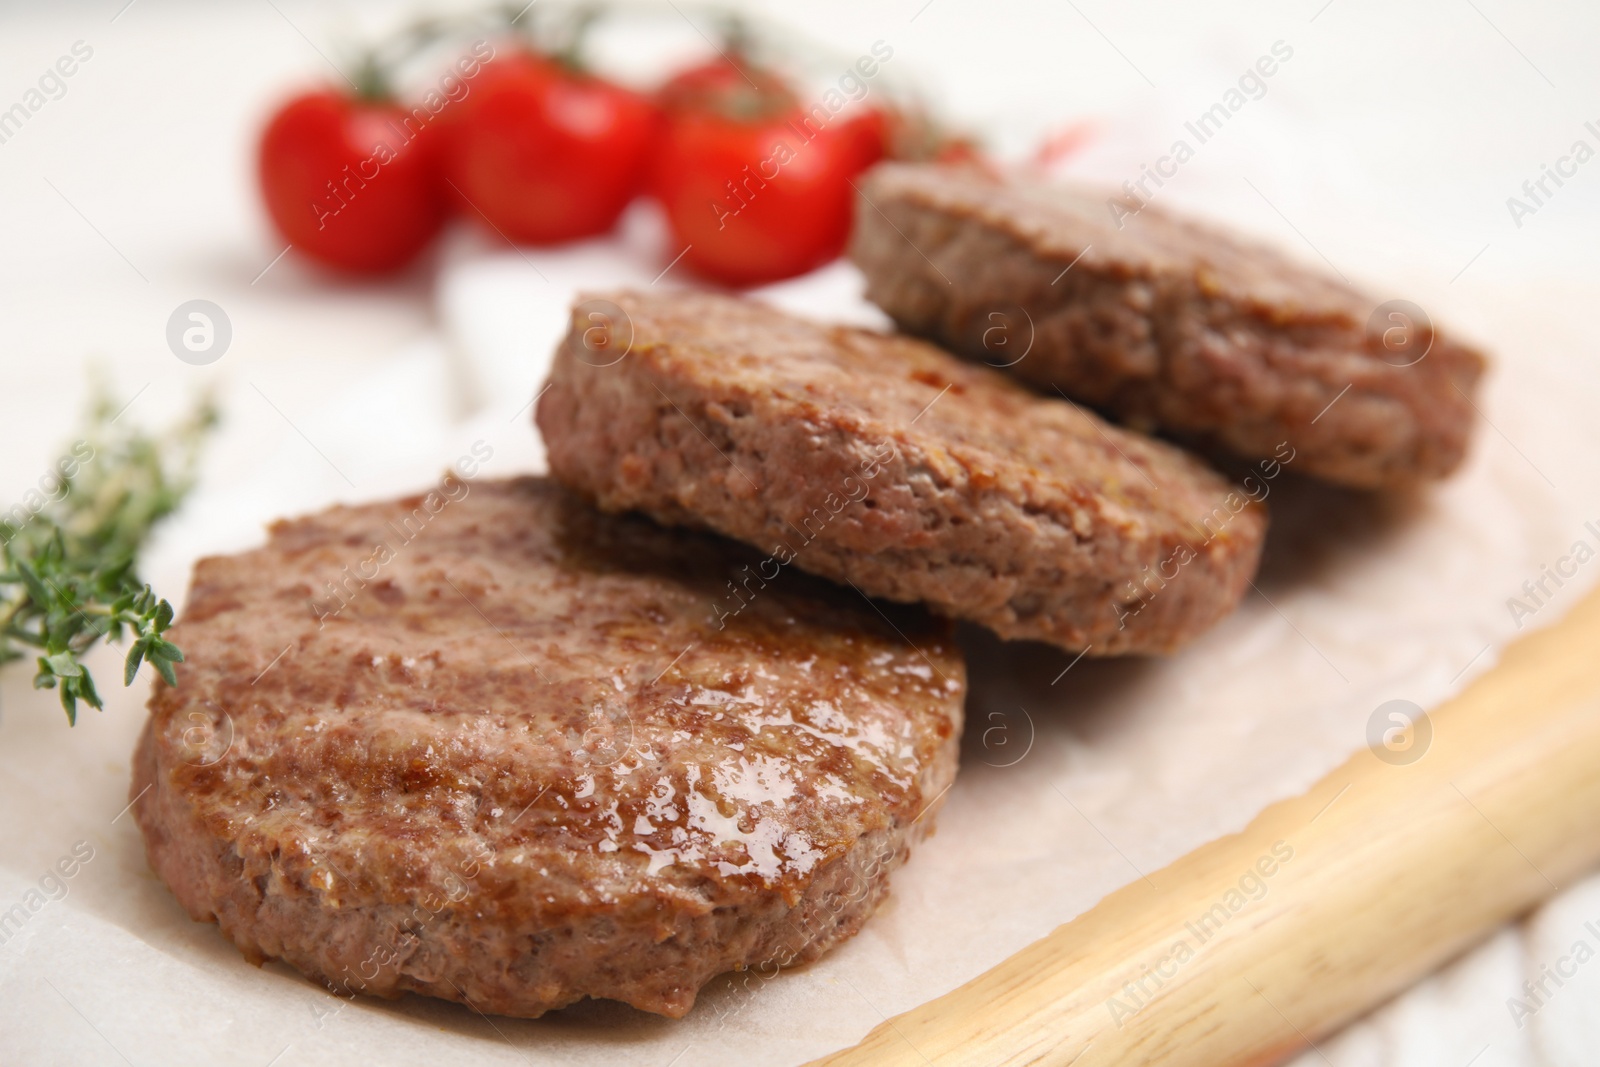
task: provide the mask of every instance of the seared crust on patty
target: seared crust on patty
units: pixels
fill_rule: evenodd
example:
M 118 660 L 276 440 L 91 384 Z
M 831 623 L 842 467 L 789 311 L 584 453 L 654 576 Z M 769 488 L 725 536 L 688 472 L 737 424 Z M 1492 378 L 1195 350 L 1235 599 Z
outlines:
M 966 675 L 946 625 L 892 606 L 893 621 L 849 592 L 792 573 L 728 607 L 731 586 L 755 554 L 713 536 L 605 515 L 541 478 L 471 484 L 451 477 L 429 496 L 328 511 L 275 525 L 264 549 L 199 562 L 186 611 L 171 635 L 187 652 L 178 689 L 157 684 L 130 791 L 152 866 L 196 920 L 214 920 L 251 959 L 281 958 L 342 995 L 424 993 L 503 1015 L 534 1016 L 590 995 L 675 1017 L 688 1012 L 701 985 L 728 969 L 809 961 L 855 932 L 887 893 L 887 883 L 955 773 Z
M 1208 467 L 1173 446 L 1117 428 L 1065 400 L 1038 397 L 994 370 L 973 366 L 920 341 L 800 320 L 754 302 L 704 293 L 618 292 L 580 299 L 536 413 L 554 476 L 613 511 L 639 509 L 666 522 L 702 525 L 753 544 L 782 565 L 790 563 L 890 600 L 924 602 L 943 614 L 984 624 L 1005 637 L 1037 639 L 1101 654 L 1171 649 L 1233 609 L 1258 564 L 1265 512 Z
M 1400 487 L 1451 473 L 1463 457 L 1475 418 L 1470 396 L 1485 365 L 1484 356 L 1420 323 L 1376 313 L 1381 301 L 1279 254 L 1119 194 L 998 178 L 967 168 L 885 164 L 865 179 L 851 255 L 868 277 L 867 295 L 904 329 L 998 366 L 1046 391 L 1058 389 L 1136 426 L 1159 429 L 1254 460 L 1270 457 L 1283 442 L 1296 451 L 1295 468 L 1327 480 L 1360 488 Z

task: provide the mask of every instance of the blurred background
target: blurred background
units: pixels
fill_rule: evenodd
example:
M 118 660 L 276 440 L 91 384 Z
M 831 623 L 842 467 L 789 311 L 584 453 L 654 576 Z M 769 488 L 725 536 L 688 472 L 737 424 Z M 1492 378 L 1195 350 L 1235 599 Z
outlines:
M 267 120 L 293 93 L 358 77 L 360 47 L 419 17 L 469 12 L 471 5 L 242 0 L 215 4 L 111 0 L 0 8 L 0 503 L 20 498 L 70 439 L 97 372 L 126 418 L 159 426 L 209 387 L 224 413 L 187 520 L 162 531 L 144 571 L 162 590 L 181 591 L 193 556 L 250 545 L 273 516 L 413 489 L 480 439 L 493 445 L 492 475 L 531 469 L 542 461 L 528 410 L 574 291 L 585 287 L 696 281 L 659 206 L 638 199 L 609 234 L 552 248 L 518 244 L 468 210 L 407 266 L 378 279 L 332 273 L 295 248 L 271 223 L 257 181 L 257 149 Z M 1113 185 L 1136 180 L 1181 138 L 1197 148 L 1155 200 L 1226 222 L 1387 296 L 1416 300 L 1471 338 L 1531 337 L 1555 353 L 1489 418 L 1525 426 L 1512 449 L 1558 463 L 1575 426 L 1555 417 L 1564 383 L 1596 387 L 1587 312 L 1600 294 L 1600 65 L 1600 7 L 1510 0 L 1302 0 L 1229 4 L 911 0 L 732 5 L 794 46 L 798 95 L 818 99 L 851 61 L 884 43 L 892 53 L 862 104 L 915 93 L 949 130 L 972 138 L 986 158 Z M 1582 975 L 1527 1027 L 1510 1025 L 1504 1001 L 1583 917 L 1600 917 L 1600 887 L 1581 887 L 1311 1055 L 1310 1064 L 1584 1064 L 1600 1041 L 1600 968 Z M 720 19 L 702 5 L 625 4 L 630 15 L 597 28 L 590 51 L 596 70 L 640 91 L 716 54 Z M 850 266 L 836 262 L 756 291 L 793 309 L 881 324 Z M 203 366 L 179 359 L 168 337 L 175 311 L 194 300 L 210 302 L 227 322 L 226 350 Z M 1200 145 L 1188 129 L 1267 54 L 1280 61 L 1216 134 Z M 11 678 L 4 687 L 4 717 L 60 715 L 53 701 Z M 63 1038 L 64 1062 L 108 1062 L 91 1035 Z M 442 51 L 405 74 L 402 89 L 425 88 L 451 58 Z M 1479 514 L 1483 530 L 1520 520 L 1509 514 Z M 108 754 L 105 781 L 127 773 Z
M 973 133 L 997 159 L 1023 161 L 1061 131 L 1087 123 L 1086 136 L 1059 171 L 1116 183 L 1135 178 L 1279 40 L 1294 56 L 1159 194 L 1161 201 L 1229 220 L 1382 289 L 1492 292 L 1497 282 L 1589 283 L 1599 186 L 1587 165 L 1516 226 L 1505 203 L 1581 138 L 1600 146 L 1584 122 L 1600 120 L 1599 74 L 1590 55 L 1600 14 L 1584 7 L 1459 0 L 1393 5 L 1351 0 L 1234 4 L 1217 13 L 1182 4 L 904 2 L 878 4 L 738 5 L 781 22 L 847 60 L 881 40 L 894 48 L 883 79 L 919 89 L 952 126 Z M 43 457 L 79 408 L 83 366 L 104 361 L 127 396 L 150 383 L 138 406 L 156 411 L 198 380 L 254 381 L 274 399 L 314 367 L 323 390 L 354 381 L 424 335 L 442 336 L 455 357 L 492 365 L 493 313 L 457 292 L 498 266 L 533 277 L 547 251 L 516 252 L 474 217 L 454 227 L 407 272 L 373 285 L 330 276 L 290 250 L 268 222 L 254 176 L 257 141 L 274 107 L 300 88 L 342 81 L 360 45 L 419 15 L 445 14 L 464 5 L 299 4 L 289 0 L 218 4 L 122 3 L 5 6 L 0 48 L 6 78 L 0 108 L 20 101 L 75 44 L 93 55 L 0 144 L 0 179 L 6 238 L 0 257 L 8 398 L 5 428 L 8 455 L 37 440 Z M 716 25 L 701 8 L 679 5 L 696 23 L 663 5 L 638 25 L 596 35 L 595 59 L 605 73 L 643 88 L 706 53 Z M 200 297 L 223 307 L 234 328 L 226 358 L 198 371 L 173 359 L 165 340 L 166 321 L 179 304 Z M 626 254 L 648 281 L 674 254 L 643 204 L 624 221 L 635 245 Z M 231 414 L 257 446 L 287 429 L 265 403 Z M 482 365 L 454 414 L 467 414 L 504 383 L 497 368 Z M 523 339 L 522 354 L 542 350 L 544 337 Z M 525 363 L 517 387 L 533 386 L 534 366 Z M 562 249 L 558 260 L 598 254 Z

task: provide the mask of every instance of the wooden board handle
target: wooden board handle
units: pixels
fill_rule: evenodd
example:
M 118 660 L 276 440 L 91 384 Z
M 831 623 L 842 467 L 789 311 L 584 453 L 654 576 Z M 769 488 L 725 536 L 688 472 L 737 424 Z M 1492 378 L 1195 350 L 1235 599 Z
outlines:
M 1266 808 L 1241 834 L 1217 840 L 1105 898 L 1096 907 L 953 992 L 885 1022 L 856 1047 L 815 1062 L 819 1064 L 927 1067 L 931 1064 L 1216 1065 L 1276 1063 L 1384 1001 L 1600 862 L 1600 597 L 1597 590 L 1559 624 L 1513 643 L 1498 666 L 1428 716 L 1432 740 L 1417 761 L 1397 766 L 1364 749 L 1302 796 Z

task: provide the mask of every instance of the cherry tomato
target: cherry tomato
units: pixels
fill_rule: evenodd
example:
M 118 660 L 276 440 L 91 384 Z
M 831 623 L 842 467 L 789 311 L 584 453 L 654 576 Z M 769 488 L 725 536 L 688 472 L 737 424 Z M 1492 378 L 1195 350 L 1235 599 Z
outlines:
M 712 280 L 735 286 L 755 285 L 805 273 L 835 259 L 843 249 L 851 226 L 855 143 L 825 131 L 808 141 L 797 133 L 799 112 L 789 112 L 789 119 L 752 123 L 735 121 L 713 114 L 692 112 L 675 117 L 657 161 L 656 189 L 678 245 L 688 248 L 682 259 L 691 269 Z
M 861 111 L 845 121 L 840 134 L 852 142 L 852 166 L 858 171 L 865 170 L 884 159 L 888 152 L 891 138 L 892 118 L 888 112 L 874 107 Z
M 371 273 L 395 270 L 412 260 L 438 232 L 446 215 L 434 168 L 432 139 L 409 111 L 393 102 L 355 98 L 332 89 L 310 92 L 290 100 L 275 113 L 263 133 L 259 147 L 258 174 L 268 214 L 283 238 L 309 257 L 344 272 Z
M 734 286 L 756 285 L 805 273 L 835 259 L 845 247 L 853 216 L 852 177 L 883 154 L 883 136 L 876 120 L 863 113 L 855 118 L 805 112 L 780 76 L 755 66 L 736 53 L 683 72 L 668 82 L 657 95 L 667 115 L 667 129 L 657 156 L 653 184 L 686 265 L 706 278 Z
M 626 205 L 642 189 L 651 149 L 659 133 L 659 112 L 650 100 L 620 86 L 527 52 L 495 59 L 484 67 L 452 128 L 443 173 L 469 205 L 468 214 L 478 215 L 511 241 L 551 244 L 609 231 Z

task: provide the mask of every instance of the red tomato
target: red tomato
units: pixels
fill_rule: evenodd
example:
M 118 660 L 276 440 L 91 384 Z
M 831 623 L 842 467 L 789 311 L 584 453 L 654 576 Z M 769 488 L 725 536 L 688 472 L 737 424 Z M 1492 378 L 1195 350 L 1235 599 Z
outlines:
M 452 126 L 444 172 L 472 209 L 510 240 L 531 243 L 559 242 L 606 232 L 642 186 L 651 149 L 659 132 L 659 112 L 649 99 L 612 83 L 566 68 L 551 60 L 525 53 L 497 59 L 485 66 Z
M 259 148 L 258 173 L 268 214 L 285 240 L 313 259 L 339 270 L 365 273 L 395 270 L 413 259 L 438 232 L 446 216 L 433 165 L 431 139 L 409 110 L 391 102 L 360 100 L 331 89 L 311 92 L 292 99 L 276 112 L 263 133 Z
M 856 142 L 827 128 L 807 139 L 800 130 L 801 112 L 790 112 L 790 119 L 748 123 L 701 111 L 675 115 L 657 161 L 656 189 L 678 244 L 687 247 L 683 261 L 702 276 L 733 286 L 755 285 L 804 273 L 835 259 L 844 248 L 851 226 Z
M 888 153 L 891 136 L 892 117 L 885 111 L 875 107 L 861 111 L 845 122 L 841 129 L 841 135 L 851 140 L 853 165 L 857 171 L 865 170 L 882 160 Z
M 817 109 L 806 111 L 781 75 L 754 65 L 734 48 L 733 53 L 685 71 L 668 81 L 658 95 L 668 118 L 652 184 L 688 266 L 703 276 L 732 286 L 754 285 L 802 274 L 837 258 L 847 241 L 853 215 L 852 177 L 883 156 L 888 129 L 886 116 L 874 110 L 848 118 Z

